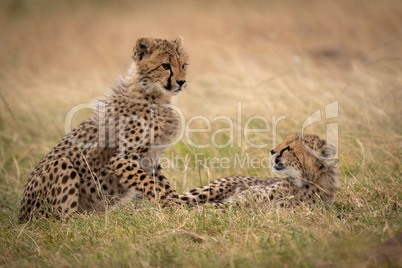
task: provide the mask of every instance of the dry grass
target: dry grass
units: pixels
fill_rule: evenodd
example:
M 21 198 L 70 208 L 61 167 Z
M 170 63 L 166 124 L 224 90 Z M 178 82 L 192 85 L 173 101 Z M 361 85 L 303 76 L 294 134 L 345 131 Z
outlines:
M 361 2 L 357 1 L 244 1 L 143 2 L 117 1 L 112 6 L 103 1 L 57 1 L 10 1 L 1 2 L 0 15 L 0 163 L 0 233 L 0 265 L 13 266 L 244 266 L 365 266 L 369 255 L 380 242 L 402 231 L 401 151 L 402 115 L 401 107 L 402 95 L 402 4 L 399 0 Z M 225 114 L 237 123 L 237 102 L 241 100 L 243 122 L 253 115 L 263 115 L 272 124 L 272 117 L 287 116 L 278 124 L 277 133 L 254 134 L 252 141 L 273 145 L 275 137 L 279 143 L 288 133 L 301 132 L 301 126 L 309 115 L 335 101 L 339 101 L 339 117 L 315 124 L 307 131 L 325 135 L 327 123 L 339 123 L 339 151 L 342 188 L 333 209 L 312 211 L 302 210 L 296 212 L 248 210 L 219 212 L 209 209 L 173 211 L 150 208 L 139 211 L 129 208 L 102 215 L 83 215 L 67 223 L 39 222 L 22 225 L 17 224 L 18 204 L 26 178 L 43 156 L 64 134 L 64 118 L 70 108 L 79 103 L 89 102 L 108 92 L 113 80 L 130 65 L 133 42 L 141 35 L 169 38 L 183 35 L 190 58 L 188 90 L 174 99 L 188 120 L 196 114 L 211 118 Z M 198 168 L 192 163 L 187 167 L 180 165 L 166 172 L 180 192 L 206 182 L 210 179 L 236 174 L 272 176 L 270 169 L 233 167 L 221 169 L 209 167 Z M 235 136 L 235 147 L 197 149 L 191 147 L 185 138 L 165 154 L 183 156 L 201 152 L 206 157 L 231 157 L 235 154 L 262 157 L 268 155 L 269 149 L 253 149 Z M 210 141 L 212 133 L 189 136 L 201 144 Z M 213 131 L 228 124 L 218 121 L 213 124 Z M 87 114 L 82 112 L 74 121 L 81 121 Z M 222 134 L 217 138 L 222 144 L 228 140 Z M 261 127 L 261 122 L 255 121 L 253 127 Z M 191 126 L 203 127 L 201 121 Z

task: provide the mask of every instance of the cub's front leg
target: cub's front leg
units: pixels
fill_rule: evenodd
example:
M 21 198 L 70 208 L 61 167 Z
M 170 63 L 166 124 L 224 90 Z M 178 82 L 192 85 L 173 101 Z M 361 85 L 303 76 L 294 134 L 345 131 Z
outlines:
M 141 166 L 138 160 L 140 158 L 135 154 L 126 160 L 127 157 L 122 157 L 118 155 L 111 158 L 109 165 L 109 170 L 115 174 L 119 181 L 119 183 L 123 189 L 127 192 L 133 189 L 140 192 L 151 201 L 154 202 L 159 203 L 165 206 L 176 206 L 180 204 L 178 197 L 178 195 L 167 179 L 163 175 L 157 176 L 149 175 Z

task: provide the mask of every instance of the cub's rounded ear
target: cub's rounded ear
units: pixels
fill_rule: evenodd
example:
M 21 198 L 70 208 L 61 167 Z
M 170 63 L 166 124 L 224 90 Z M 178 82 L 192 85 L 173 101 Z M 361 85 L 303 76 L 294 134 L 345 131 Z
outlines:
M 335 157 L 337 150 L 336 146 L 332 145 L 334 144 L 326 144 L 324 153 L 320 156 L 322 156 L 321 160 L 323 161 L 325 166 L 334 166 L 338 165 L 339 159 Z
M 138 60 L 139 61 L 143 59 L 143 57 L 147 56 L 151 54 L 152 54 L 154 48 L 156 44 L 155 39 L 150 37 L 140 37 L 136 42 L 136 44 L 133 50 L 134 50 L 134 59 Z
M 326 157 L 334 157 L 336 155 L 337 151 L 336 146 L 332 144 L 327 144 L 325 148 L 325 152 L 324 150 L 323 155 Z
M 184 45 L 184 38 L 182 36 L 178 36 L 174 42 L 178 44 L 179 47 L 183 47 Z

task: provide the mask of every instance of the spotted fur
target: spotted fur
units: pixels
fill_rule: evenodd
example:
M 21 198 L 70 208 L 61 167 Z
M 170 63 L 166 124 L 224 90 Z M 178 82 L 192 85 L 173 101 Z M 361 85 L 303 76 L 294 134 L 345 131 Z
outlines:
M 20 211 L 20 219 L 25 220 L 42 215 L 66 218 L 73 213 L 93 210 L 102 211 L 109 205 L 113 205 L 121 199 L 139 192 L 153 202 L 173 206 L 181 203 L 175 190 L 169 183 L 158 164 L 161 153 L 173 140 L 178 130 L 179 120 L 174 111 L 169 105 L 172 96 L 176 95 L 185 88 L 187 57 L 183 47 L 183 38 L 180 37 L 173 41 L 143 37 L 138 39 L 134 48 L 134 62 L 125 77 L 120 79 L 111 95 L 99 101 L 91 117 L 79 125 L 64 137 L 43 159 L 30 175 L 24 189 Z
M 337 171 L 337 167 L 338 159 L 334 157 L 336 153 L 336 148 L 332 145 L 321 139 L 315 135 L 292 135 L 287 137 L 285 141 L 271 150 L 273 165 L 272 169 L 275 174 L 284 175 L 287 177 L 263 178 L 241 176 L 222 178 L 214 181 L 205 186 L 194 189 L 179 196 L 181 199 L 191 204 L 199 204 L 209 202 L 246 202 L 254 199 L 259 205 L 271 204 L 289 207 L 299 205 L 301 201 L 313 205 L 317 200 L 321 200 L 325 202 L 332 203 L 335 195 L 340 186 Z

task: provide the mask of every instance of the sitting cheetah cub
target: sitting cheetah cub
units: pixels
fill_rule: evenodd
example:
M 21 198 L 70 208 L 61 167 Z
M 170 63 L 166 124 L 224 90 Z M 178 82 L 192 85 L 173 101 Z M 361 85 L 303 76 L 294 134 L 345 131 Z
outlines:
M 262 178 L 238 176 L 236 177 L 222 178 L 214 181 L 205 186 L 194 189 L 180 196 L 181 199 L 192 204 L 196 204 L 210 202 L 245 202 L 249 200 L 254 200 L 259 204 L 273 204 L 282 207 L 293 207 L 299 205 L 301 201 L 313 205 L 317 200 L 332 203 L 336 192 L 340 186 L 337 171 L 338 159 L 334 157 L 336 153 L 336 147 L 321 139 L 315 135 L 289 135 L 285 141 L 271 150 L 273 165 L 272 169 L 275 174 L 287 176 L 282 178 Z
M 93 210 L 100 211 L 104 210 L 105 204 L 112 205 L 123 198 L 129 198 L 139 193 L 152 201 L 165 205 L 174 205 L 181 204 L 181 200 L 164 175 L 159 164 L 159 158 L 164 149 L 173 142 L 179 126 L 179 119 L 170 105 L 171 97 L 183 91 L 186 85 L 186 67 L 188 58 L 183 46 L 183 38 L 179 37 L 174 41 L 142 37 L 137 40 L 134 49 L 134 62 L 125 77 L 120 79 L 111 95 L 99 102 L 91 117 L 79 125 L 63 138 L 44 158 L 30 175 L 24 189 L 20 211 L 20 221 L 39 216 L 52 214 L 60 218 L 66 218 L 73 213 Z

